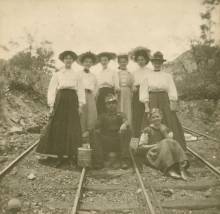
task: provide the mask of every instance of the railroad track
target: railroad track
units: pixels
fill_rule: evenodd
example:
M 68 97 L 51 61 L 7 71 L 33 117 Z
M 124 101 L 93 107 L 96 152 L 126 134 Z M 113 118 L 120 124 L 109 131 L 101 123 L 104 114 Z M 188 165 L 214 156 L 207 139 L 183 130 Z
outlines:
M 217 200 L 220 198 L 213 198 L 209 199 L 209 195 L 206 191 L 210 190 L 212 188 L 220 188 L 220 172 L 217 167 L 216 167 L 211 164 L 192 149 L 188 145 L 187 149 L 191 156 L 192 161 L 194 162 L 192 171 L 197 169 L 200 174 L 208 173 L 207 179 L 199 181 L 191 181 L 187 182 L 183 181 L 175 181 L 169 178 L 164 178 L 160 172 L 152 171 L 154 170 L 145 166 L 143 173 L 141 174 L 138 168 L 134 157 L 131 150 L 130 153 L 134 170 L 140 187 L 143 198 L 142 197 L 143 202 L 141 202 L 147 206 L 142 211 L 142 213 L 158 214 L 170 213 L 193 213 L 193 211 L 199 213 L 203 209 L 205 209 L 204 213 L 220 213 L 220 202 Z M 86 169 L 84 168 L 81 175 L 77 192 L 73 207 L 70 213 L 72 214 L 81 213 L 100 213 L 107 213 L 112 210 L 108 208 L 104 211 L 99 208 L 94 202 L 93 206 L 87 207 L 80 204 L 84 204 L 84 198 L 80 196 L 86 193 L 83 191 L 90 189 L 86 187 Z M 189 133 L 201 141 L 201 137 L 217 142 L 218 140 L 207 135 L 202 134 L 192 130 L 184 128 L 185 132 Z M 201 194 L 205 194 L 206 201 L 205 199 L 194 200 L 196 198 L 189 197 L 184 197 L 184 194 L 191 196 L 193 193 L 196 197 Z M 165 201 L 165 199 L 172 197 L 172 195 L 177 195 L 175 200 Z M 213 175 L 210 173 L 214 173 L 216 178 L 209 182 L 209 177 Z M 159 177 L 163 178 L 159 182 L 155 182 Z M 156 174 L 156 178 L 148 175 Z M 111 185 L 107 189 L 105 185 L 106 191 L 111 189 Z M 134 213 L 131 208 L 129 213 Z M 182 195 L 178 196 L 179 190 Z M 98 191 L 94 188 L 92 188 L 93 191 Z M 203 171 L 199 172 L 201 167 Z M 126 210 L 126 206 L 122 209 Z M 118 213 L 124 213 L 123 211 Z M 90 198 L 95 196 L 90 196 Z M 114 189 L 117 191 L 117 188 Z M 115 212 L 117 209 L 114 209 Z M 202 166 L 206 166 L 205 168 Z M 220 189 L 219 192 L 220 195 Z
M 211 164 L 192 149 L 189 144 L 187 149 L 190 154 L 190 161 L 192 162 L 190 172 L 195 176 L 187 182 L 164 177 L 161 173 L 148 167 L 144 167 L 143 173 L 140 173 L 132 153 L 130 153 L 133 164 L 133 170 L 120 171 L 115 171 L 110 173 L 94 171 L 83 168 L 81 172 L 74 175 L 80 177 L 78 181 L 70 185 L 71 193 L 70 201 L 68 209 L 68 213 L 83 213 L 81 214 L 92 213 L 140 213 L 161 214 L 165 213 L 169 214 L 190 213 L 209 214 L 220 213 L 219 206 L 220 191 L 219 189 L 220 185 L 219 181 L 220 175 L 219 169 Z M 25 159 L 36 146 L 38 142 L 35 142 L 12 162 L 0 172 L 0 179 L 9 174 L 13 167 L 17 166 L 19 162 Z M 197 138 L 197 140 L 206 139 L 215 142 L 219 142 L 217 139 L 184 127 L 185 132 L 189 133 Z M 60 188 L 65 193 L 66 189 L 62 186 Z M 53 213 L 67 213 L 62 211 L 58 212 L 50 212 Z M 214 189 L 214 193 L 208 193 Z M 213 194 L 217 197 L 212 197 Z M 200 210 L 205 209 L 205 211 Z
M 132 185 L 133 187 L 129 192 L 128 190 L 129 188 L 127 184 L 124 187 L 124 182 L 126 182 L 128 176 L 133 177 L 133 181 L 135 176 L 129 173 L 124 174 L 125 178 L 116 179 L 120 182 L 115 185 L 110 184 L 104 185 L 99 182 L 99 184 L 93 185 L 89 184 L 88 177 L 86 174 L 87 169 L 83 167 L 81 174 L 73 206 L 71 210 L 70 214 L 85 213 L 95 213 L 99 212 L 104 213 L 146 213 L 154 214 L 158 213 L 157 209 L 161 214 L 164 213 L 160 204 L 157 200 L 154 190 L 151 187 L 151 194 L 153 194 L 154 203 L 153 205 L 151 197 L 145 187 L 142 177 L 135 160 L 132 150 L 130 150 L 130 154 L 135 174 L 136 174 L 136 179 L 138 183 Z M 136 206 L 130 204 L 122 201 L 114 205 L 112 204 L 107 206 L 100 204 L 95 204 L 96 199 L 92 199 L 93 203 L 92 205 L 90 202 L 88 206 L 88 197 L 86 200 L 87 202 L 83 203 L 84 197 L 88 196 L 86 192 L 93 190 L 93 192 L 101 191 L 103 195 L 106 195 L 106 191 L 110 191 L 114 193 L 109 195 L 109 199 L 107 198 L 106 202 L 112 200 L 115 190 L 116 192 L 121 191 L 122 195 L 123 194 L 131 194 L 133 200 L 136 201 Z M 140 195 L 137 198 L 137 193 L 142 193 L 143 197 L 141 202 Z M 91 197 L 97 197 L 96 193 L 89 195 L 91 201 Z M 132 139 L 135 141 L 138 139 Z M 140 188 L 137 187 L 140 186 Z

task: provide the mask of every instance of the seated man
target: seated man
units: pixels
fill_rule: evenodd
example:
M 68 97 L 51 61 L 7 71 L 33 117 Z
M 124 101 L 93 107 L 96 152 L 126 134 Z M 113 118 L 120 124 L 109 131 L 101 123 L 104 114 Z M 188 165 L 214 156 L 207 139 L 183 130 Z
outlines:
M 126 118 L 124 114 L 117 111 L 117 100 L 114 95 L 110 94 L 105 98 L 106 112 L 100 115 L 97 121 L 94 135 L 93 146 L 92 144 L 93 150 L 93 154 L 94 168 L 101 168 L 104 166 L 104 162 L 109 155 L 110 154 L 117 154 L 120 159 L 121 163 L 121 168 L 126 169 L 129 167 L 129 144 L 131 137 L 131 131 Z

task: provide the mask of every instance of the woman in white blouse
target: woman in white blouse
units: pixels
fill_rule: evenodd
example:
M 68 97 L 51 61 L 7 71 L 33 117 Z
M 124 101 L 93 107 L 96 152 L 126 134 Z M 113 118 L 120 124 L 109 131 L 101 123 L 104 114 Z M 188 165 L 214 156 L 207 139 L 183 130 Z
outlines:
M 138 64 L 138 69 L 137 69 L 133 72 L 134 80 L 134 89 L 132 101 L 132 108 L 133 116 L 132 114 L 133 122 L 133 133 L 135 137 L 139 137 L 141 133 L 142 124 L 144 115 L 144 105 L 139 99 L 139 93 L 140 85 L 143 80 L 146 76 L 150 69 L 146 67 L 150 60 L 150 50 L 146 48 L 142 47 L 138 47 L 131 51 L 131 56 L 134 61 Z
M 80 114 L 82 131 L 84 137 L 88 139 L 88 137 L 91 133 L 91 132 L 95 127 L 95 125 L 97 118 L 96 99 L 95 99 L 98 88 L 97 80 L 95 75 L 90 71 L 91 67 L 97 63 L 97 57 L 94 53 L 90 52 L 87 52 L 80 55 L 77 60 L 80 65 L 84 67 L 84 68 L 81 72 L 80 70 L 80 75 L 81 81 L 85 90 L 86 104 L 83 106 L 81 116 Z
M 140 100 L 145 106 L 145 112 L 148 113 L 151 109 L 155 108 L 159 108 L 163 115 L 163 122 L 173 133 L 173 138 L 179 142 L 183 149 L 186 149 L 185 139 L 182 127 L 178 119 L 176 114 L 177 108 L 177 103 L 178 97 L 176 87 L 172 75 L 163 71 L 162 66 L 165 60 L 161 52 L 155 52 L 151 60 L 154 70 L 147 73 L 146 77 L 141 84 L 140 89 L 140 95 L 139 93 Z
M 69 157 L 70 165 L 75 164 L 77 152 L 77 148 L 81 145 L 81 130 L 79 112 L 81 108 L 85 103 L 85 92 L 78 74 L 71 68 L 72 64 L 76 60 L 77 56 L 74 52 L 70 51 L 63 51 L 59 56 L 59 58 L 64 64 L 66 66 L 59 71 L 53 74 L 52 78 L 49 85 L 48 92 L 48 104 L 50 108 L 50 119 L 46 129 L 42 135 L 38 146 L 36 150 L 38 153 L 45 154 L 50 154 L 58 156 L 56 167 L 60 166 L 63 162 L 63 158 L 65 155 Z
M 97 75 L 98 85 L 97 106 L 97 110 L 99 115 L 105 112 L 105 97 L 109 94 L 114 94 L 119 91 L 119 82 L 117 73 L 113 70 L 108 67 L 110 61 L 116 58 L 116 56 L 114 53 L 108 52 L 101 52 L 103 53 L 98 54 L 98 59 L 102 67 L 102 69 L 95 75 Z

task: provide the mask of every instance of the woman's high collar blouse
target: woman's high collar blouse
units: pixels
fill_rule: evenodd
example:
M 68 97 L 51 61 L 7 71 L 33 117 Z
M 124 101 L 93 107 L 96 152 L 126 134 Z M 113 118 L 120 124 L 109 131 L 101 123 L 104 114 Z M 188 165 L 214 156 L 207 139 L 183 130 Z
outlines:
M 49 84 L 47 96 L 48 105 L 51 107 L 53 107 L 55 100 L 57 91 L 60 89 L 73 89 L 77 91 L 78 98 L 79 102 L 80 107 L 81 106 L 86 103 L 85 98 L 85 90 L 82 83 L 79 73 L 71 69 L 61 68 L 58 72 L 54 73 Z

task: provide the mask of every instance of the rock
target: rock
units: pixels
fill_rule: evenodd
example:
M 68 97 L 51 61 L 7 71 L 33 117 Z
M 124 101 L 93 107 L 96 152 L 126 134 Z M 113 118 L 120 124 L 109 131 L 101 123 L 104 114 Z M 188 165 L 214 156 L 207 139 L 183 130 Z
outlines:
M 15 198 L 11 199 L 10 199 L 8 203 L 8 210 L 14 213 L 19 212 L 21 209 L 21 204 L 20 200 L 19 200 Z
M 34 173 L 30 173 L 27 178 L 30 180 L 34 180 L 36 177 Z
M 142 189 L 140 188 L 138 188 L 136 192 L 138 194 L 142 192 Z
M 6 140 L 2 139 L 0 141 L 0 151 L 5 151 L 7 149 L 7 145 Z
M 162 191 L 162 194 L 166 197 L 171 197 L 172 196 L 174 192 L 173 189 L 166 189 Z
M 19 134 L 25 133 L 24 132 L 24 131 L 22 127 L 19 127 L 13 126 L 9 131 L 8 133 L 11 134 L 16 134 L 14 133 Z

